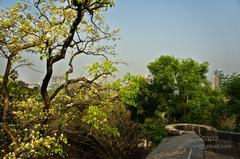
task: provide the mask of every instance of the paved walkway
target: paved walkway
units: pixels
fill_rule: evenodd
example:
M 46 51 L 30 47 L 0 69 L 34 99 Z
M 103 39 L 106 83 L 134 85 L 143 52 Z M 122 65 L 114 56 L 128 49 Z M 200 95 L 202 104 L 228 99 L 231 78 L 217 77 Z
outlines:
M 197 134 L 193 133 L 187 133 L 189 134 L 184 134 L 177 136 L 171 136 L 164 139 L 156 148 L 156 149 L 149 154 L 146 159 L 240 159 L 240 157 L 234 157 L 221 154 L 210 151 L 205 151 L 205 153 L 203 149 L 204 147 L 204 143 L 203 141 Z
M 149 156 L 145 159 L 189 159 L 187 158 L 202 159 L 203 157 L 203 153 L 204 143 L 202 139 L 197 135 L 194 133 L 188 133 L 190 134 L 185 134 L 178 136 L 173 136 L 165 138 L 156 148 L 153 152 L 151 152 Z

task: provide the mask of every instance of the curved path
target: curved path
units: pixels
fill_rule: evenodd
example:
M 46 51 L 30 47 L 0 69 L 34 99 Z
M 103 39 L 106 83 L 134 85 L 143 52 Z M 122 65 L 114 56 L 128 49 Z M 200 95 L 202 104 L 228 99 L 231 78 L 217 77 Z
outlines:
M 220 152 L 218 148 L 212 149 L 214 151 L 206 150 L 205 147 L 208 146 L 218 146 L 219 144 L 223 144 L 227 141 L 228 144 L 234 141 L 234 144 L 238 144 L 240 145 L 239 141 L 240 133 L 235 133 L 225 132 L 219 131 L 212 127 L 206 125 L 188 124 L 185 123 L 181 124 L 172 124 L 165 127 L 169 135 L 169 136 L 162 141 L 156 148 L 155 150 L 150 153 L 146 159 L 240 159 L 240 155 L 236 154 L 235 152 L 239 152 L 240 148 L 238 145 L 237 148 L 234 152 L 231 144 L 226 150 L 230 152 L 231 156 L 225 154 L 219 153 L 216 152 Z

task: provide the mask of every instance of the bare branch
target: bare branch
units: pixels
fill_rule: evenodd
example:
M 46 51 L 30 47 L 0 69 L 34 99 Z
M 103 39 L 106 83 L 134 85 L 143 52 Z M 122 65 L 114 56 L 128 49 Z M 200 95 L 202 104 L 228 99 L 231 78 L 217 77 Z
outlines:
M 34 3 L 34 5 L 37 9 L 40 15 L 39 20 L 42 16 L 43 17 L 48 21 L 48 23 L 52 25 L 51 21 L 49 19 L 41 10 L 39 6 L 41 2 L 41 0 L 38 0 L 38 1 Z
M 95 2 L 91 4 L 86 7 L 92 10 L 90 11 L 92 11 L 96 10 L 100 8 L 106 7 L 108 7 L 106 6 L 110 4 L 107 2 L 101 2 L 103 3 L 97 2 Z
M 43 73 L 43 71 L 40 71 L 30 66 L 34 66 L 33 63 L 23 63 L 21 64 L 20 64 L 11 69 L 11 73 L 14 69 L 15 70 L 21 67 L 26 67 L 36 72 Z
M 87 79 L 84 77 L 82 77 L 74 79 L 68 80 L 57 88 L 54 92 L 50 97 L 50 100 L 53 100 L 61 90 L 71 84 L 73 84 L 81 81 L 86 83 L 91 84 L 95 82 L 96 80 L 105 75 L 109 75 L 109 73 L 105 73 L 105 72 L 101 74 L 100 74 L 92 79 L 91 80 Z
M 76 83 L 81 81 L 88 82 L 90 82 L 88 80 L 83 77 L 80 78 L 74 79 L 72 79 L 67 81 L 63 84 L 58 87 L 50 97 L 50 100 L 53 100 L 60 91 L 64 88 L 70 84 Z
M 97 26 L 98 25 L 94 22 L 93 17 L 94 19 L 94 14 L 93 13 L 89 15 L 91 15 L 91 19 L 90 17 L 92 23 L 100 32 L 104 34 L 109 34 L 103 31 L 102 30 L 101 28 Z
M 6 52 L 2 47 L 3 46 L 0 46 L 0 50 L 3 56 L 3 57 L 8 58 L 9 58 L 9 57 Z
M 77 12 L 77 16 L 75 20 L 73 22 L 70 29 L 68 37 L 67 37 L 63 43 L 63 45 L 60 51 L 60 53 L 52 57 L 51 63 L 53 64 L 54 63 L 64 58 L 67 50 L 71 43 L 73 39 L 75 33 L 77 29 L 77 27 L 80 23 L 82 20 L 84 12 L 80 7 Z

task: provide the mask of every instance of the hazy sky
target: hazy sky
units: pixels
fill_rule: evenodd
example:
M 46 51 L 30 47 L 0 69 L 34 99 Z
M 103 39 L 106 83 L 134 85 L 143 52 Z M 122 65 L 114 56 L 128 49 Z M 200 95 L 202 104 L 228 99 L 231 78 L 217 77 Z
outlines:
M 106 18 L 107 23 L 113 28 L 120 28 L 120 36 L 121 40 L 117 42 L 117 46 L 116 51 L 118 59 L 122 59 L 130 63 L 129 65 L 120 67 L 120 74 L 127 72 L 143 74 L 149 74 L 145 65 L 162 55 L 173 55 L 180 58 L 186 58 L 190 57 L 200 62 L 208 61 L 210 64 L 209 77 L 215 69 L 220 69 L 226 73 L 240 72 L 240 0 L 147 0 L 117 0 L 115 7 L 110 9 L 107 13 Z M 30 71 L 26 71 L 20 70 L 20 78 L 26 80 L 31 83 L 42 79 L 43 74 Z M 0 0 L 0 6 L 4 7 L 14 3 L 15 0 Z M 2 73 L 4 63 L 0 62 L 0 72 Z M 60 63 L 56 68 L 58 71 L 62 70 L 62 66 Z M 40 69 L 44 70 L 44 66 Z

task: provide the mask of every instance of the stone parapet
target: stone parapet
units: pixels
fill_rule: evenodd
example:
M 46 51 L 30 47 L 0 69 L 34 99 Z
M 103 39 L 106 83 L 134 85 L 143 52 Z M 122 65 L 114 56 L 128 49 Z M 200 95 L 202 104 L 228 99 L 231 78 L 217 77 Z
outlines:
M 216 129 L 210 126 L 206 125 L 193 124 L 183 123 L 179 123 L 177 124 L 170 124 L 165 127 L 165 128 L 170 136 L 173 135 L 178 135 L 185 134 L 190 132 L 194 132 L 198 135 L 201 136 L 205 136 L 216 135 L 216 131 L 217 131 Z
M 150 153 L 146 159 L 205 159 L 205 153 L 210 154 L 215 152 L 215 158 L 219 153 L 219 156 L 227 155 L 235 157 L 240 155 L 240 133 L 236 133 L 216 130 L 216 129 L 210 126 L 206 125 L 193 124 L 183 123 L 176 124 L 171 124 L 166 126 L 165 128 L 168 134 L 168 135 L 157 147 L 154 151 Z M 225 156 L 221 158 L 227 158 Z

